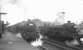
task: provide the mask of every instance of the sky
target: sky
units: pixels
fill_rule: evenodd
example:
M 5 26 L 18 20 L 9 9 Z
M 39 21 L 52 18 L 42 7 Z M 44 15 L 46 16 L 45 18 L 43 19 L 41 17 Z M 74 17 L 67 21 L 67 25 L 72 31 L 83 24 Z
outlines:
M 5 1 L 2 5 L 2 11 L 7 13 L 7 14 L 2 16 L 2 20 L 7 21 L 9 21 L 12 26 L 14 24 L 20 22 L 24 20 L 26 21 L 28 19 L 32 19 L 36 18 L 40 19 L 44 21 L 47 21 L 54 22 L 55 20 L 58 16 L 56 14 L 60 12 L 64 12 L 62 11 L 66 12 L 65 17 L 65 21 L 69 20 L 75 23 L 80 23 L 80 21 L 83 21 L 83 13 L 82 15 L 83 11 L 83 0 L 18 0 L 15 2 L 11 2 L 5 3 Z

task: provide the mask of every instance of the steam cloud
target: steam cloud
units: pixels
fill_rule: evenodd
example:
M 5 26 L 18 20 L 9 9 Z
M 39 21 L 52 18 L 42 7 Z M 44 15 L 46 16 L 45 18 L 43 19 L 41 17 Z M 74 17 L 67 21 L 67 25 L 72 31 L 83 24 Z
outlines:
M 27 8 L 24 4 L 23 1 L 26 1 L 24 0 L 0 0 L 0 7 L 1 9 L 4 5 L 9 4 L 15 5 L 19 8 L 23 9 L 26 14 Z

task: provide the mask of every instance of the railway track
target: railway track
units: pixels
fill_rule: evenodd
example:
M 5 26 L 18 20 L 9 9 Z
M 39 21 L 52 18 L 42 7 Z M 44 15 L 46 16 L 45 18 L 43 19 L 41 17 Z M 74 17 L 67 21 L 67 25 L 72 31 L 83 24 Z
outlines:
M 65 45 L 57 41 L 50 40 L 46 39 L 44 39 L 44 44 L 43 42 L 44 45 L 40 48 L 44 48 L 41 50 L 50 50 L 50 48 L 53 48 L 51 50 L 83 50 L 83 48 L 76 47 L 72 46 L 72 47 Z M 59 49 L 56 49 L 57 48 Z

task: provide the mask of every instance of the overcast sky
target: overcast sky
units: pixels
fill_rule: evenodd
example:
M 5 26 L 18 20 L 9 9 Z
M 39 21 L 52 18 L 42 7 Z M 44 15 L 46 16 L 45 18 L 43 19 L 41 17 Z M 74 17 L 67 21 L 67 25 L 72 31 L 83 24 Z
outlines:
M 18 2 L 14 4 L 8 3 L 9 4 L 4 4 L 3 7 L 2 11 L 5 12 L 9 13 L 8 14 L 3 16 L 2 19 L 3 20 L 8 21 L 12 24 L 14 24 L 24 20 L 27 20 L 27 18 L 33 19 L 34 18 L 38 18 L 44 21 L 49 21 L 53 22 L 57 16 L 55 15 L 59 12 L 63 12 L 62 11 L 66 12 L 65 19 L 67 20 L 71 20 L 72 22 L 79 23 L 82 19 L 83 21 L 83 0 L 18 0 Z

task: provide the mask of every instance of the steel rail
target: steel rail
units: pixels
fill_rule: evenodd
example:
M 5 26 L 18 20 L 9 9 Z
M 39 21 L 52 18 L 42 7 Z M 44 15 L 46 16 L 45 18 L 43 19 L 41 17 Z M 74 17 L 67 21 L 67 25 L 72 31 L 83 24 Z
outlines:
M 50 40 L 44 39 L 44 43 L 52 46 L 53 47 L 57 47 L 64 50 L 81 50 L 81 49 L 76 47 L 72 47 L 65 45 L 61 44 L 57 41 Z

